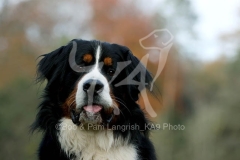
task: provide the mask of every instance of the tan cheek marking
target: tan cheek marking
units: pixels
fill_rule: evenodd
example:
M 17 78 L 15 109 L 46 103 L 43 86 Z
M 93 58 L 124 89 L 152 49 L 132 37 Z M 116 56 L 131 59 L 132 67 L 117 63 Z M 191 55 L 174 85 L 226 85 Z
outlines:
M 112 64 L 112 58 L 108 57 L 104 58 L 104 65 L 109 66 L 113 65 Z
M 65 117 L 70 118 L 70 112 L 71 110 L 76 108 L 75 98 L 77 90 L 78 89 L 74 89 L 67 99 L 66 100 L 62 107 L 63 109 L 64 118 Z
M 90 63 L 91 62 L 93 58 L 92 55 L 87 53 L 87 55 L 86 53 L 83 57 L 83 61 L 87 63 Z

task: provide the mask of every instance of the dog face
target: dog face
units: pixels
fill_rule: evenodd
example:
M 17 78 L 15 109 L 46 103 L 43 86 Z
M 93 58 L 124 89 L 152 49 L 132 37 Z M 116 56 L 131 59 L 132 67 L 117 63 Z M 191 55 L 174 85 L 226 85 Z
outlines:
M 135 103 L 141 90 L 147 85 L 149 85 L 152 79 L 149 73 L 146 69 L 127 47 L 109 43 L 96 41 L 72 40 L 68 45 L 60 47 L 60 48 L 48 54 L 44 55 L 44 58 L 39 62 L 38 69 L 39 72 L 38 77 L 39 80 L 47 79 L 48 81 L 45 91 L 45 97 L 47 97 L 55 109 L 56 121 L 63 117 L 71 118 L 74 124 L 103 124 L 109 127 L 113 124 L 126 122 L 128 118 L 130 118 L 134 110 L 139 109 L 139 106 Z M 76 43 L 76 51 L 74 55 L 74 62 L 69 61 L 74 45 L 72 43 Z M 71 63 L 76 63 L 77 67 L 81 70 L 75 70 Z M 134 75 L 129 78 L 130 74 Z M 134 84 L 130 82 L 138 82 Z

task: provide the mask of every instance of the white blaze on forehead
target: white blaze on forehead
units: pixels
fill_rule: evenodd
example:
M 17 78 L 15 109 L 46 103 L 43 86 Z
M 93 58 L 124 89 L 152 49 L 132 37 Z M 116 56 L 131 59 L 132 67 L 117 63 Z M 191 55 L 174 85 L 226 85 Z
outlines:
M 96 59 L 96 63 L 94 69 L 98 68 L 100 56 L 101 52 L 101 48 L 99 44 L 96 51 L 96 57 L 95 55 Z

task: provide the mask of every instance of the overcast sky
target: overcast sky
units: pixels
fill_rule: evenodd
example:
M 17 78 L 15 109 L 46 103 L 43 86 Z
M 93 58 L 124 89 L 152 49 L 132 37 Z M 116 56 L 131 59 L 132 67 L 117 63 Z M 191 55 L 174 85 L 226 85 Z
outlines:
M 240 1 L 238 0 L 191 0 L 195 11 L 197 14 L 199 19 L 198 20 L 197 24 L 195 25 L 196 31 L 200 39 L 199 43 L 201 48 L 199 48 L 198 53 L 198 57 L 204 60 L 212 60 L 219 56 L 219 54 L 225 52 L 231 54 L 233 54 L 227 51 L 228 48 L 222 47 L 220 47 L 225 45 L 221 43 L 219 39 L 220 36 L 225 34 L 234 32 L 236 29 L 240 30 Z
M 193 12 L 196 13 L 198 19 L 197 19 L 196 23 L 193 27 L 197 37 L 197 41 L 193 41 L 186 33 L 186 31 L 182 33 L 176 32 L 174 34 L 176 40 L 186 49 L 190 52 L 191 56 L 197 59 L 205 61 L 212 61 L 216 59 L 221 55 L 224 54 L 229 57 L 234 56 L 236 49 L 236 44 L 231 46 L 231 42 L 226 43 L 219 38 L 224 35 L 230 34 L 237 30 L 240 30 L 240 0 L 190 0 L 191 2 Z M 162 2 L 168 0 L 151 0 L 152 3 L 148 5 L 151 8 L 156 9 L 160 8 Z M 144 0 L 142 0 L 143 8 L 147 6 Z M 163 11 L 164 12 L 168 10 L 167 6 L 163 6 L 165 7 Z M 173 23 L 178 20 L 176 19 L 172 21 L 170 22 Z M 179 25 L 179 22 L 175 22 L 177 23 L 172 25 Z

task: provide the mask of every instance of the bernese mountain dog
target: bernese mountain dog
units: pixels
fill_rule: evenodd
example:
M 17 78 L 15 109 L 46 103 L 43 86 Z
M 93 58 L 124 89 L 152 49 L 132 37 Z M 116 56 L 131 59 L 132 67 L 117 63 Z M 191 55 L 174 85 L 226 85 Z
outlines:
M 39 130 L 44 134 L 38 152 L 38 156 L 40 160 L 155 160 L 156 158 L 154 147 L 149 138 L 149 134 L 148 121 L 144 112 L 139 106 L 138 101 L 141 90 L 148 89 L 152 81 L 152 77 L 145 67 L 131 52 L 127 47 L 116 44 L 112 44 L 95 40 L 89 41 L 78 39 L 74 39 L 66 45 L 59 48 L 43 56 L 38 65 L 37 81 L 47 80 L 37 116 L 35 121 L 32 126 L 32 131 Z

